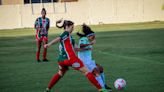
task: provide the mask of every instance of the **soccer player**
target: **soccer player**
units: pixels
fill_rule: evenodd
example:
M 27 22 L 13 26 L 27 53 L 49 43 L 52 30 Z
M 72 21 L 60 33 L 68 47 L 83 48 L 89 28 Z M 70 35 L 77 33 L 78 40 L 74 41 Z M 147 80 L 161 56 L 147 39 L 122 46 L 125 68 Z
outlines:
M 48 31 L 50 26 L 50 22 L 49 18 L 46 17 L 46 11 L 44 7 L 41 12 L 41 14 L 42 16 L 36 19 L 34 27 L 35 27 L 36 31 L 36 36 L 37 46 L 36 59 L 39 63 L 40 61 L 40 53 L 42 42 L 45 44 L 49 43 L 48 42 Z M 47 62 L 48 61 L 46 57 L 47 53 L 47 48 L 44 48 L 43 55 L 43 61 Z
M 58 37 L 53 40 L 49 43 L 43 46 L 46 47 L 44 48 L 50 47 L 50 46 L 59 42 L 60 42 L 59 49 L 60 52 L 59 55 L 58 61 L 59 69 L 58 73 L 55 74 L 50 81 L 48 85 L 48 87 L 45 92 L 49 92 L 52 87 L 61 79 L 68 70 L 70 66 L 71 67 L 74 68 L 74 69 L 82 72 L 95 87 L 101 92 L 107 92 L 107 90 L 102 88 L 101 86 L 95 78 L 93 74 L 89 72 L 87 68 L 84 65 L 81 60 L 77 57 L 75 52 L 74 50 L 74 46 L 75 42 L 72 36 L 71 35 L 72 32 L 74 28 L 74 23 L 72 21 L 66 20 L 65 20 L 62 26 L 58 26 L 56 27 L 63 28 L 64 28 L 64 32 Z M 60 20 L 56 22 L 56 25 L 62 21 L 63 20 Z
M 91 29 L 90 27 L 84 24 L 82 26 L 82 30 L 84 34 L 77 33 L 78 36 L 80 37 L 78 47 L 82 49 L 78 49 L 78 56 L 82 61 L 86 67 L 87 67 L 89 71 L 93 73 L 96 77 L 97 81 L 98 80 L 100 84 L 102 84 L 105 86 L 101 86 L 109 90 L 110 91 L 112 91 L 110 87 L 107 86 L 105 82 L 105 78 L 103 70 L 103 67 L 98 64 L 96 64 L 94 60 L 92 58 L 92 52 L 93 48 L 92 45 L 95 44 L 96 40 L 95 39 L 95 34 Z M 100 74 L 103 81 L 103 83 L 100 83 L 102 81 L 99 81 L 99 79 L 97 78 Z

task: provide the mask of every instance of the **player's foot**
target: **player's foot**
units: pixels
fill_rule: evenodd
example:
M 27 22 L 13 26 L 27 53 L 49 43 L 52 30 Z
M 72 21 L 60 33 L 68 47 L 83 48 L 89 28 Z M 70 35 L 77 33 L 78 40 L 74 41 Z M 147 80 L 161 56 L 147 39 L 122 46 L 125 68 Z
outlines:
M 50 89 L 49 88 L 45 88 L 47 89 L 43 92 L 50 92 Z
M 100 89 L 99 92 L 109 92 L 105 89 Z
M 39 60 L 38 58 L 37 62 L 41 62 L 40 58 Z
M 112 92 L 112 88 L 105 84 L 105 88 L 109 91 L 107 92 Z
M 112 88 L 106 89 L 108 90 L 108 92 L 112 92 Z
M 108 89 L 112 89 L 107 85 L 105 83 L 105 88 Z
M 48 59 L 43 59 L 43 62 L 48 62 Z

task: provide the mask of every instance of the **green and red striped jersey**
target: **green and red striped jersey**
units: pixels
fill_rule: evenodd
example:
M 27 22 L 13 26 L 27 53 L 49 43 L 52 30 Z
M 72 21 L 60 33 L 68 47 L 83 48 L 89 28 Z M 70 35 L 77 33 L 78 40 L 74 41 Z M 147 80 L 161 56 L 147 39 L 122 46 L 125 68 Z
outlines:
M 75 56 L 76 56 L 76 54 L 74 50 L 75 41 L 73 37 L 71 36 L 69 32 L 65 31 L 60 35 L 61 38 L 59 46 L 59 51 L 60 53 L 59 54 L 58 61 L 63 61 L 67 59 L 69 59 Z
M 40 28 L 41 29 L 38 33 L 38 35 L 48 36 L 48 30 L 50 25 L 50 21 L 49 18 L 42 19 L 44 18 L 40 17 L 36 19 L 35 24 L 35 29 Z

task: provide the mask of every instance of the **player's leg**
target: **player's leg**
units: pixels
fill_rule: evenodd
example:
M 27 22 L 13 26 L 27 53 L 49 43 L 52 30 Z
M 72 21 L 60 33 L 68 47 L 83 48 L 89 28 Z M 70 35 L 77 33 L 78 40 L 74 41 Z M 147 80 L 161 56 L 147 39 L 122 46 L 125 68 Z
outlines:
M 105 88 L 111 90 L 111 88 L 106 84 L 105 77 L 104 70 L 102 66 L 98 64 L 96 64 L 98 69 L 99 69 L 100 73 L 100 75 L 104 83 Z
M 46 57 L 47 55 L 47 48 L 44 48 L 43 55 L 43 61 L 46 61 L 44 62 L 48 61 Z M 44 45 L 48 43 L 48 38 L 46 37 L 43 38 Z
M 100 84 L 102 88 L 106 88 L 105 87 L 104 85 L 105 85 L 100 75 L 100 72 L 96 65 L 95 61 L 90 59 L 87 60 L 86 58 L 87 62 L 86 61 L 85 65 L 88 69 L 91 73 L 92 72 L 96 79 Z
M 50 91 L 55 84 L 60 80 L 65 73 L 65 71 L 59 70 L 58 73 L 54 74 L 54 75 L 51 79 L 48 85 L 48 86 L 44 92 L 50 92 Z
M 104 82 L 101 77 L 99 70 L 96 68 L 94 68 L 92 72 L 95 76 L 96 79 L 100 84 L 102 88 L 105 88 L 105 86 Z
M 102 87 L 98 81 L 96 79 L 94 75 L 90 72 L 88 72 L 87 68 L 85 66 L 79 69 L 84 75 L 85 73 L 85 75 L 92 84 L 101 92 L 107 92 L 107 90 L 103 88 Z M 100 79 L 101 79 L 101 78 L 100 77 Z
M 37 46 L 36 57 L 36 59 L 39 63 L 40 61 L 40 52 L 42 41 L 38 39 L 36 42 Z
M 39 34 L 39 30 L 36 30 L 36 42 L 37 48 L 36 55 L 36 59 L 39 63 L 40 61 L 40 51 L 42 42 L 42 38 L 41 40 L 42 36 Z
M 46 89 L 50 90 L 59 80 L 63 77 L 67 70 L 59 70 L 58 73 L 55 74 L 50 81 L 48 85 L 48 88 Z
M 105 78 L 103 70 L 103 67 L 98 64 L 96 64 L 96 65 L 100 72 L 100 74 L 102 78 L 102 79 L 104 82 L 105 84 Z
M 50 81 L 47 88 L 45 92 L 49 92 L 54 85 L 62 78 L 68 69 L 68 67 L 66 66 L 60 66 L 64 64 L 63 63 L 62 61 L 60 64 L 59 62 L 59 69 L 58 73 L 55 74 Z
M 102 89 L 101 85 L 99 83 L 95 78 L 93 74 L 90 72 L 89 71 L 83 64 L 81 60 L 77 58 L 76 58 L 72 60 L 71 59 L 72 67 L 75 68 L 77 70 L 81 71 L 88 79 L 100 92 L 108 92 L 104 89 Z

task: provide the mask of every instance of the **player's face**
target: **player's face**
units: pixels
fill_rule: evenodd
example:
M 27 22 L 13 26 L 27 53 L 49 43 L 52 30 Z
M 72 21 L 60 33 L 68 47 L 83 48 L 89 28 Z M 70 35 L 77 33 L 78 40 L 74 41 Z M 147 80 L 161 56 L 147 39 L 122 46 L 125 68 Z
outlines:
M 41 12 L 42 17 L 45 17 L 46 16 L 46 12 L 44 11 Z
M 64 30 L 66 30 L 71 33 L 72 33 L 72 32 L 74 29 L 74 25 L 69 25 L 71 26 L 66 26 L 66 29 Z
M 69 25 L 70 31 L 71 34 L 74 29 L 74 25 L 71 25 L 70 27 Z
M 95 37 L 93 34 L 92 36 L 88 36 L 88 38 L 91 42 L 92 41 L 96 38 Z

